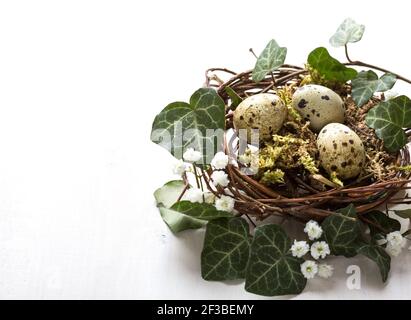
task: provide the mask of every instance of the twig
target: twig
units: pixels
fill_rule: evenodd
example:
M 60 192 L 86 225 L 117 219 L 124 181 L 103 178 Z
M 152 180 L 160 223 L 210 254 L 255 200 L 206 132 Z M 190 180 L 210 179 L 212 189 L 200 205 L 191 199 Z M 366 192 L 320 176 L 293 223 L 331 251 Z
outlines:
M 383 68 L 370 64 L 360 61 L 353 61 L 349 56 L 348 51 L 348 47 L 349 46 L 345 45 L 345 54 L 348 61 L 349 62 L 344 64 L 350 66 L 360 66 L 369 68 L 377 70 L 385 73 L 389 73 L 395 76 L 396 76 L 396 78 L 411 84 L 411 80 L 408 79 L 398 74 Z
M 253 55 L 257 60 L 258 58 L 258 56 L 257 56 L 252 48 L 249 49 L 249 50 Z

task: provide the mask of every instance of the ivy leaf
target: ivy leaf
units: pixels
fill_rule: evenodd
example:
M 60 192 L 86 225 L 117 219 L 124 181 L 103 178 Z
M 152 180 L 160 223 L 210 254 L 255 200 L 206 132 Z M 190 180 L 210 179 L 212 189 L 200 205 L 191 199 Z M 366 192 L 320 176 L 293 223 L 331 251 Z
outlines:
M 358 253 L 363 255 L 374 261 L 377 265 L 379 267 L 383 283 L 387 280 L 390 268 L 390 266 L 391 258 L 381 246 L 365 244 L 362 244 L 357 250 Z
M 284 63 L 287 52 L 287 48 L 283 47 L 280 47 L 273 38 L 267 45 L 258 58 L 255 65 L 254 69 L 252 73 L 252 78 L 254 82 L 259 82 L 264 79 L 267 74 L 277 69 Z
M 229 212 L 217 210 L 215 206 L 205 203 L 193 203 L 189 201 L 179 201 L 172 206 L 171 209 L 186 215 L 194 218 L 208 221 L 220 218 L 227 218 L 234 217 Z
M 190 99 L 190 103 L 182 102 L 174 102 L 165 107 L 155 118 L 152 127 L 151 140 L 165 148 L 180 160 L 184 151 L 189 147 L 202 152 L 203 156 L 203 163 L 207 163 L 211 160 L 204 156 L 208 155 L 207 151 L 213 155 L 217 150 L 207 150 L 212 146 L 216 149 L 219 146 L 213 143 L 217 136 L 210 134 L 210 130 L 224 129 L 225 123 L 225 106 L 224 102 L 214 89 L 208 88 L 201 88 L 194 93 Z M 218 134 L 222 135 L 224 130 L 219 130 Z
M 330 55 L 326 48 L 320 47 L 315 49 L 309 54 L 308 59 L 308 64 L 320 74 L 324 79 L 344 83 L 356 77 L 357 73 L 356 69 L 349 68 L 344 65 Z
M 363 215 L 363 217 L 375 224 L 368 224 L 370 229 L 370 233 L 372 237 L 378 237 L 380 238 L 391 232 L 398 231 L 401 229 L 401 225 L 398 220 L 391 218 L 386 214 L 380 211 L 374 210 Z M 375 225 L 379 226 L 381 229 L 377 228 Z M 380 230 L 383 229 L 384 231 Z
M 358 107 L 360 107 L 370 100 L 375 92 L 384 92 L 392 88 L 396 81 L 396 77 L 389 73 L 385 74 L 379 79 L 376 73 L 370 70 L 368 71 L 362 71 L 358 74 L 356 78 L 352 80 L 352 91 L 351 95 Z
M 281 227 L 277 225 L 271 224 L 259 227 L 255 229 L 255 235 L 251 247 L 251 253 L 249 265 L 247 269 L 245 289 L 249 292 L 261 295 L 268 296 L 295 294 L 301 293 L 305 286 L 307 281 L 301 272 L 300 266 L 305 261 L 300 258 L 293 257 L 289 251 L 291 245 L 291 241 Z
M 366 120 L 366 124 L 370 127 L 374 129 L 377 136 L 384 141 L 384 146 L 388 152 L 396 152 L 406 145 L 407 141 L 407 137 L 403 129 L 406 128 L 411 127 L 411 101 L 407 96 L 402 95 L 384 102 L 379 103 L 379 104 L 367 112 Z
M 230 87 L 226 87 L 225 90 L 229 97 L 230 97 L 231 101 L 231 107 L 235 108 L 236 107 L 244 100 Z
M 186 215 L 174 210 L 169 208 L 175 203 L 182 192 L 185 186 L 184 182 L 180 180 L 174 180 L 168 182 L 162 187 L 158 189 L 154 192 L 154 196 L 161 215 L 164 221 L 168 226 L 173 233 L 177 233 L 184 230 L 191 229 L 196 229 L 200 228 L 204 226 L 206 222 Z
M 157 189 L 154 193 L 154 195 L 156 202 L 158 206 L 163 206 L 167 208 L 169 208 L 176 202 L 178 198 L 181 194 L 185 187 L 185 183 L 181 180 L 173 180 L 166 183 L 160 188 Z
M 343 22 L 338 28 L 334 35 L 330 39 L 330 44 L 335 47 L 345 46 L 349 43 L 354 43 L 360 41 L 362 37 L 365 30 L 365 26 L 358 24 L 351 18 L 346 18 Z
M 324 237 L 330 248 L 332 254 L 337 255 L 342 255 L 348 257 L 356 256 L 356 249 L 360 240 L 361 230 L 355 208 L 351 203 L 350 205 L 342 209 L 338 209 L 336 213 L 329 216 L 323 221 L 321 225 L 324 232 Z
M 241 279 L 245 277 L 245 272 L 249 258 L 250 243 L 249 226 L 245 220 L 241 218 L 222 218 L 208 222 L 205 237 L 203 250 L 201 256 L 201 270 L 203 279 L 208 280 L 217 280 L 215 281 Z
M 411 221 L 411 209 L 407 209 L 403 210 L 394 210 L 394 213 L 398 216 L 405 219 L 410 219 Z

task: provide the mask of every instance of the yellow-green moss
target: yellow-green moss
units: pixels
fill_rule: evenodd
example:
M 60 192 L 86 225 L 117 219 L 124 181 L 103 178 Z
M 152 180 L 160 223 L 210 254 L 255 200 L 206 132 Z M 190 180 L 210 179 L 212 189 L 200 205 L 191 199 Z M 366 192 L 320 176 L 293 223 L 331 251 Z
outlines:
M 276 169 L 272 171 L 270 170 L 269 170 L 263 173 L 262 177 L 260 181 L 265 184 L 269 185 L 271 184 L 284 183 L 284 172 L 280 169 Z

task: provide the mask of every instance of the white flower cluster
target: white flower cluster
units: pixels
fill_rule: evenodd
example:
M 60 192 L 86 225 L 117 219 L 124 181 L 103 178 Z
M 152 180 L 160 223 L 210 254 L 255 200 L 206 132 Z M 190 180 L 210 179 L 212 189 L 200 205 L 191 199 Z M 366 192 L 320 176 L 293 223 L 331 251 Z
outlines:
M 295 240 L 291 248 L 291 252 L 294 257 L 302 258 L 304 256 L 309 252 L 314 260 L 323 259 L 330 254 L 330 249 L 328 245 L 325 241 L 315 241 L 311 246 L 305 241 L 299 241 Z M 301 266 L 301 271 L 305 278 L 310 279 L 317 275 L 323 278 L 328 278 L 332 276 L 333 272 L 333 266 L 325 264 L 319 264 L 312 260 L 306 260 Z M 323 232 L 321 226 L 315 221 L 311 220 L 305 225 L 304 231 L 312 241 L 320 238 Z
M 314 278 L 317 275 L 322 278 L 328 278 L 332 276 L 334 270 L 333 266 L 326 264 L 318 264 L 314 261 L 310 260 L 308 260 L 301 264 L 301 271 L 305 278 L 310 279 Z
M 211 192 L 207 192 L 209 191 L 204 192 L 201 190 L 197 188 L 189 188 L 184 194 L 182 198 L 182 200 L 191 201 L 189 202 L 198 203 L 204 203 L 213 204 L 215 200 L 215 195 Z
M 204 192 L 198 188 L 188 188 L 181 199 L 195 203 L 203 203 L 214 204 L 217 210 L 233 212 L 235 201 L 231 196 L 221 195 L 217 199 L 213 192 L 208 191 Z M 224 170 L 229 163 L 229 157 L 223 152 L 217 152 L 210 163 L 214 170 L 211 176 L 212 183 L 215 187 L 219 186 L 224 188 L 228 186 L 229 180 L 227 173 Z M 192 148 L 188 148 L 183 155 L 184 160 L 176 160 L 173 167 L 173 173 L 181 176 L 187 172 L 198 173 L 194 171 L 195 167 L 191 166 L 190 163 L 194 163 L 200 160 L 202 156 L 201 152 L 197 151 Z
M 232 212 L 234 209 L 235 199 L 229 196 L 222 195 L 218 198 L 211 192 L 208 191 L 204 192 L 197 188 L 190 188 L 183 194 L 182 200 L 189 201 L 195 203 L 203 203 L 214 204 L 217 210 Z
M 184 152 L 183 157 L 183 158 L 185 161 L 193 163 L 198 161 L 200 160 L 202 156 L 201 152 L 194 150 L 194 148 L 189 148 Z
M 174 174 L 181 176 L 189 169 L 189 165 L 182 160 L 180 159 L 181 160 L 176 160 L 173 164 L 172 170 Z
M 215 205 L 216 209 L 219 210 L 223 211 L 232 212 L 234 209 L 235 200 L 231 197 L 222 195 L 217 199 L 216 198 Z
M 225 169 L 227 166 L 229 162 L 229 157 L 223 152 L 217 152 L 211 162 L 211 164 L 214 168 L 218 170 Z
M 319 226 L 318 222 L 314 221 L 315 220 L 310 220 L 306 225 L 304 229 L 304 232 L 307 233 L 308 236 L 310 240 L 315 240 L 321 237 L 323 231 L 321 227 L 322 226 Z
M 395 231 L 390 233 L 386 235 L 386 240 L 387 244 L 386 246 L 386 250 L 389 254 L 393 256 L 397 256 L 399 255 L 406 244 L 406 240 L 399 231 Z

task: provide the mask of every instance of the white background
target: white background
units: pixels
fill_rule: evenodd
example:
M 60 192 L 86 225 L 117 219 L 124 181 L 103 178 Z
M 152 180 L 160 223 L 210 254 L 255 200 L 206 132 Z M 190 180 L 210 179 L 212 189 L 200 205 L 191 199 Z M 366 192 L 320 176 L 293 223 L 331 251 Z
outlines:
M 288 48 L 287 62 L 302 65 L 309 51 L 318 46 L 328 46 L 328 39 L 344 18 L 351 17 L 367 26 L 363 41 L 352 46 L 351 55 L 391 69 L 411 78 L 409 34 L 409 12 L 406 1 L 223 1 L 76 1 L 0 1 L 0 298 L 60 299 L 143 298 L 259 298 L 245 292 L 241 283 L 227 284 L 202 281 L 200 274 L 200 255 L 203 231 L 181 233 L 178 237 L 172 235 L 162 221 L 155 207 L 152 192 L 173 177 L 170 172 L 171 156 L 148 140 L 153 117 L 169 102 L 186 99 L 204 82 L 203 73 L 207 67 L 223 66 L 240 72 L 253 67 L 254 59 L 248 51 L 251 46 L 259 53 L 271 37 Z M 391 276 L 387 285 L 382 286 L 376 266 L 364 259 L 334 259 L 337 274 L 330 280 L 315 280 L 309 283 L 304 293 L 295 298 L 317 299 L 342 298 L 411 298 L 411 251 L 404 255 L 393 261 Z M 359 264 L 362 270 L 362 290 L 347 290 L 345 269 L 350 264 Z M 343 59 L 343 50 L 329 49 L 336 57 Z M 395 91 L 408 90 L 407 86 L 398 85 Z

